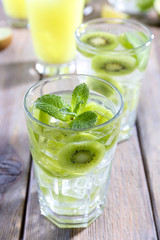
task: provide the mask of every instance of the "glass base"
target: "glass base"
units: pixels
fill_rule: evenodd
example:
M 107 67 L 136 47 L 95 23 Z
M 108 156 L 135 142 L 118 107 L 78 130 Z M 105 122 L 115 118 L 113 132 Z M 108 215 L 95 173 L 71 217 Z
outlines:
M 60 228 L 85 228 L 87 227 L 102 214 L 104 207 L 105 203 L 102 204 L 97 206 L 96 204 L 96 208 L 93 211 L 88 214 L 82 215 L 71 215 L 73 216 L 65 215 L 60 215 L 52 211 L 45 203 L 44 199 L 40 198 L 39 198 L 41 214 L 51 221 L 53 223 Z
M 118 140 L 118 143 L 128 140 L 131 136 L 132 134 L 132 128 L 128 126 L 125 126 L 120 132 Z
M 41 170 L 35 162 L 34 163 L 37 179 L 38 197 L 39 199 L 41 214 L 47 218 L 53 223 L 57 226 L 61 228 L 83 228 L 87 227 L 96 219 L 100 216 L 103 211 L 105 204 L 110 181 L 111 163 L 103 169 L 100 169 L 98 174 L 91 175 L 87 175 L 79 178 L 72 179 L 66 179 L 56 178 L 50 177 L 46 175 L 40 175 L 42 174 Z
M 90 15 L 93 11 L 93 7 L 89 5 L 86 5 L 83 11 L 83 14 L 86 16 Z
M 72 61 L 68 63 L 62 64 L 49 64 L 39 61 L 38 61 L 35 66 L 35 67 L 38 72 L 39 73 L 45 76 L 51 76 L 63 74 L 70 74 L 75 73 L 75 63 L 76 62 Z
M 28 23 L 27 19 L 19 19 L 15 18 L 7 17 L 8 19 L 7 20 L 9 25 L 14 28 L 27 28 Z

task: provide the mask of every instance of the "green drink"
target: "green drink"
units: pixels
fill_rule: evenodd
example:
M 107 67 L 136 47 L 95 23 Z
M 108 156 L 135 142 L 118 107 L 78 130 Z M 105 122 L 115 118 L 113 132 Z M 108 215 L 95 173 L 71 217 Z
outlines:
M 118 90 L 108 83 L 100 79 L 83 75 L 61 75 L 37 83 L 27 91 L 24 102 L 26 116 L 26 120 L 29 136 L 31 152 L 33 157 L 37 183 L 41 213 L 58 226 L 63 228 L 78 227 L 86 227 L 102 213 L 104 206 L 110 175 L 112 163 L 116 147 L 121 121 L 123 106 L 123 101 Z M 93 81 L 97 84 L 103 84 L 108 93 L 108 97 L 96 91 L 90 85 Z
M 139 99 L 141 82 L 143 78 L 148 64 L 150 48 L 153 37 L 153 35 L 148 28 L 136 21 L 131 20 L 113 19 L 95 19 L 81 25 L 76 31 L 77 51 L 77 74 L 87 74 L 102 78 L 117 87 L 123 96 L 125 102 L 124 113 L 119 141 L 126 140 L 131 136 L 133 127 L 135 125 L 137 109 Z M 105 88 L 104 87 L 96 86 L 104 92 Z

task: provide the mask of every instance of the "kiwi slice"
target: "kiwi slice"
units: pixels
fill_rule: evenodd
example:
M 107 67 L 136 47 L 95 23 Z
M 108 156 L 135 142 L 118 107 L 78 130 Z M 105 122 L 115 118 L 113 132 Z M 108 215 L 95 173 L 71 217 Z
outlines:
M 49 125 L 51 117 L 51 116 L 44 112 L 36 108 L 34 108 L 34 111 L 33 116 L 38 120 L 41 122 Z
M 96 125 L 99 125 L 104 123 L 108 121 L 113 117 L 113 113 L 108 109 L 100 105 L 95 102 L 91 102 L 89 103 L 85 106 L 84 111 L 91 111 L 95 112 L 98 116 L 97 120 Z
M 116 48 L 118 44 L 117 36 L 116 35 L 102 32 L 91 32 L 86 34 L 81 37 L 81 41 L 95 48 L 100 49 L 112 50 Z
M 137 48 L 143 45 L 148 41 L 148 38 L 143 32 L 137 31 L 133 32 L 127 32 L 120 35 L 119 36 L 119 41 L 124 48 L 129 49 L 133 49 L 133 57 L 135 57 L 137 61 L 138 65 L 138 69 L 141 71 L 143 71 L 146 69 L 148 62 L 150 47 L 144 47 L 143 51 L 139 50 L 140 49 L 136 50 L 134 49 Z
M 76 173 L 85 173 L 90 171 L 98 165 L 102 160 L 104 156 L 105 152 L 105 147 L 100 143 L 96 141 L 90 141 L 92 142 L 87 142 L 69 143 L 64 146 L 59 153 L 58 156 L 59 163 L 62 168 L 69 171 L 69 172 Z
M 131 73 L 135 70 L 136 66 L 136 59 L 130 56 L 118 55 L 112 55 L 107 56 L 97 55 L 93 57 L 92 63 L 92 67 L 93 69 L 96 73 L 105 74 L 116 76 L 126 75 L 127 74 Z
M 9 46 L 12 40 L 12 34 L 13 36 L 11 29 L 7 27 L 0 27 L 0 51 L 4 49 Z
M 86 44 L 94 48 L 96 48 L 96 50 L 102 50 L 100 49 L 108 50 L 112 50 L 116 48 L 119 42 L 117 36 L 113 34 L 102 32 L 91 32 L 83 35 L 80 40 Z M 88 57 L 91 57 L 95 55 L 93 54 L 85 51 L 80 48 L 77 49 L 84 55 Z
M 91 77 L 88 77 L 86 81 L 87 86 L 88 84 L 89 89 L 92 89 L 90 90 L 95 91 L 107 97 L 110 97 L 113 93 L 113 92 L 112 88 L 108 86 L 105 82 L 95 81 L 95 79 Z M 110 76 L 104 75 L 104 77 L 101 77 L 101 75 L 99 76 L 100 75 L 96 76 L 99 78 L 103 78 L 103 80 L 105 80 L 111 83 L 115 82 Z
M 117 81 L 110 77 L 106 75 L 98 75 L 97 77 L 109 82 L 110 83 L 114 86 L 119 90 L 122 95 L 124 91 L 124 90 L 121 84 Z
M 142 0 L 137 0 L 136 6 L 138 6 L 136 7 L 140 9 L 139 10 L 143 11 L 141 12 L 148 10 L 153 7 L 154 3 L 154 0 L 144 0 L 146 1 Z
M 125 91 L 123 86 L 121 85 L 123 84 L 119 84 L 121 83 L 117 81 L 112 78 L 107 77 L 109 76 L 103 75 L 99 75 L 101 76 L 96 76 L 103 79 L 109 82 L 119 90 L 119 91 L 122 95 L 123 96 L 125 95 Z M 126 101 L 124 103 L 123 115 L 125 113 L 128 108 L 128 105 Z M 113 91 L 111 89 L 109 90 L 109 86 L 108 89 L 110 92 L 112 94 Z M 115 100 L 111 98 L 113 102 L 116 102 L 116 98 Z

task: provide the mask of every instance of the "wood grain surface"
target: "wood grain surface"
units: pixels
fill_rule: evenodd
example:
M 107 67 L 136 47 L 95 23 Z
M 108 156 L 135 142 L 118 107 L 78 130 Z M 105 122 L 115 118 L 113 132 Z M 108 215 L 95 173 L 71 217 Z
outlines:
M 30 85 L 32 83 L 38 80 L 38 74 L 31 75 L 29 70 L 33 68 L 33 63 L 22 65 L 24 64 L 0 66 L 0 240 L 16 240 L 20 238 L 21 229 L 25 205 L 25 201 L 27 189 L 27 184 L 29 176 L 30 161 L 30 154 L 27 133 L 24 120 L 23 101 L 24 94 Z
M 144 163 L 150 191 L 153 208 L 156 225 L 159 238 L 160 238 L 160 104 L 160 59 L 160 29 L 152 28 L 155 38 L 152 47 L 149 64 L 145 78 L 142 85 L 140 103 L 138 115 L 138 128 L 143 157 L 144 159 Z

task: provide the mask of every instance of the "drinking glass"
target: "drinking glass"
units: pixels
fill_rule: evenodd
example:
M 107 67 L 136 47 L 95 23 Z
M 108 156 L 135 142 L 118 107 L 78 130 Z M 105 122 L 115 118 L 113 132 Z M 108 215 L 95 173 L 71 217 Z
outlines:
M 83 12 L 84 15 L 86 16 L 90 15 L 93 11 L 93 7 L 91 3 L 92 0 L 85 0 L 85 6 Z
M 130 14 L 136 15 L 140 15 L 148 12 L 153 7 L 154 1 L 155 0 L 108 0 L 109 3 L 114 7 L 120 11 L 122 11 L 126 12 Z
M 10 26 L 15 27 L 22 28 L 27 26 L 27 14 L 26 1 L 24 0 L 2 0 L 4 10 L 7 16 L 7 20 L 8 20 Z
M 124 111 L 121 130 L 119 138 L 119 142 L 128 139 L 131 135 L 134 124 L 135 125 L 137 109 L 139 99 L 141 83 L 146 70 L 149 57 L 150 48 L 153 37 L 153 35 L 147 27 L 137 21 L 120 19 L 95 19 L 83 24 L 77 29 L 75 34 L 77 45 L 77 56 L 76 60 L 77 64 L 77 74 L 87 74 L 102 78 L 108 81 L 117 87 L 123 96 L 125 102 Z
M 73 73 L 75 70 L 74 58 L 75 56 L 75 48 L 76 50 L 74 35 L 75 30 L 82 21 L 84 4 L 84 0 L 69 0 L 71 1 L 63 0 L 26 0 L 27 4 L 29 23 L 34 49 L 38 60 L 36 64 L 36 68 L 39 73 L 50 76 L 59 74 L 64 73 Z
M 34 168 L 37 182 L 39 199 L 41 213 L 59 227 L 63 228 L 86 227 L 98 217 L 102 213 L 105 203 L 110 176 L 112 164 L 115 152 L 121 122 L 123 107 L 123 100 L 119 91 L 111 84 L 101 79 L 95 77 L 84 75 L 60 75 L 42 80 L 31 87 L 27 92 L 24 99 L 24 106 L 32 156 L 34 161 Z M 106 118 L 105 122 L 96 126 L 77 130 L 71 129 L 64 126 L 55 124 L 55 119 L 51 118 L 49 125 L 35 118 L 36 111 L 33 111 L 33 104 L 38 98 L 45 94 L 53 94 L 62 96 L 69 104 L 71 99 L 71 95 L 74 88 L 78 85 L 84 82 L 89 85 L 90 92 L 89 103 L 92 102 L 95 107 L 98 103 L 99 108 L 96 110 L 102 113 L 102 118 Z M 97 85 L 102 85 L 105 89 L 105 95 L 97 90 Z M 83 157 L 87 152 L 92 158 L 85 163 Z M 113 114 L 111 119 L 107 118 L 108 111 Z M 73 161 L 73 158 L 78 159 Z M 90 160 L 94 158 L 94 161 Z

